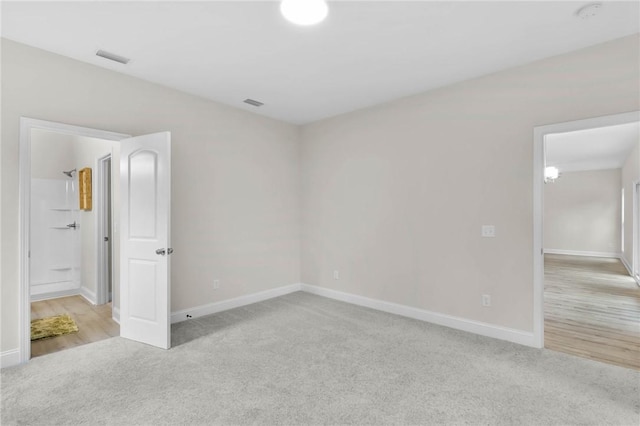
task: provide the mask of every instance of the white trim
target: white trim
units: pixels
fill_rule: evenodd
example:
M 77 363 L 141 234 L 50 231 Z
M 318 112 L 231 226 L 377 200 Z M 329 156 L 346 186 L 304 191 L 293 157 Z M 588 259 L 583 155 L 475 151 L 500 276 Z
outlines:
M 176 323 L 207 315 L 208 315 L 259 302 L 288 294 L 301 290 L 301 284 L 298 283 L 276 288 L 235 298 L 174 312 L 171 315 L 171 324 Z M 190 314 L 190 318 L 186 317 Z
M 30 302 L 38 301 L 54 299 L 65 297 L 78 295 L 80 294 L 80 290 L 76 288 L 73 289 L 63 290 L 32 295 L 30 297 Z
M 543 248 L 543 217 L 544 195 L 543 189 L 545 160 L 544 149 L 544 139 L 547 134 L 560 133 L 624 124 L 640 121 L 640 110 L 624 113 L 562 123 L 534 127 L 533 156 L 533 279 L 533 312 L 534 322 L 533 326 L 535 347 L 544 347 L 544 273 Z
M 625 267 L 629 275 L 633 277 L 633 274 L 632 269 L 623 255 L 622 254 L 619 258 L 622 263 Z
M 91 304 L 93 305 L 97 305 L 96 297 L 96 293 L 92 291 L 85 287 L 81 287 L 80 290 L 80 295 L 85 299 Z
M 30 358 L 30 298 L 29 277 L 30 206 L 31 156 L 31 129 L 38 129 L 73 135 L 117 141 L 130 137 L 129 135 L 53 122 L 24 117 L 20 117 L 19 175 L 19 284 L 20 288 L 19 295 L 18 320 L 19 336 L 19 363 L 26 363 Z
M 344 302 L 423 321 L 479 335 L 507 341 L 535 348 L 534 333 L 523 331 L 467 319 L 425 310 L 417 308 L 384 301 L 307 284 L 301 284 L 302 291 Z
M 120 324 L 120 311 L 118 307 L 114 306 L 112 301 L 112 319 L 119 324 Z
M 0 355 L 0 368 L 6 368 L 18 365 L 20 364 L 20 352 L 19 348 L 1 352 Z
M 544 254 L 554 254 L 565 255 L 578 256 L 595 257 L 614 258 L 619 259 L 623 256 L 621 253 L 611 252 L 606 252 L 584 251 L 569 250 L 553 249 L 544 249 Z
M 638 216 L 640 213 L 640 201 L 638 191 L 638 185 L 640 185 L 640 181 L 634 180 L 631 187 L 632 191 L 632 197 L 633 201 L 632 208 L 632 219 L 633 223 L 631 224 L 632 236 L 632 252 L 631 254 L 632 258 L 631 267 L 626 269 L 630 270 L 630 275 L 635 279 L 638 284 L 640 284 L 639 278 L 637 274 L 640 270 L 640 265 L 638 264 L 640 245 L 638 238 L 639 233 L 638 226 L 640 219 Z M 625 220 L 625 222 L 625 227 L 627 224 Z

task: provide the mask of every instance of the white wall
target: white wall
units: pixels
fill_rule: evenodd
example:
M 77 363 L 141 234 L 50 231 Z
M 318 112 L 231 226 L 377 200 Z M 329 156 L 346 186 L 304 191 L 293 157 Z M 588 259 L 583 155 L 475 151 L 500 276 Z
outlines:
M 33 301 L 53 297 L 57 297 L 61 294 L 79 294 L 81 286 L 81 255 L 82 251 L 80 230 L 57 229 L 73 222 L 79 223 L 77 184 L 61 172 L 77 168 L 75 141 L 73 136 L 35 129 L 31 130 L 31 182 L 30 257 L 29 261 L 30 275 L 30 293 Z
M 39 129 L 33 129 L 31 135 L 31 177 L 35 179 L 68 179 L 61 171 L 68 171 L 76 168 L 75 144 L 72 136 L 60 133 L 49 132 Z
M 19 305 L 18 232 L 19 120 L 22 116 L 136 135 L 165 131 L 172 132 L 172 243 L 175 251 L 172 257 L 172 311 L 180 310 L 300 282 L 299 130 L 296 126 L 263 117 L 7 40 L 3 38 L 1 71 L 2 87 L 2 168 L 2 230 L 1 289 L 2 317 L 0 351 L 8 351 L 18 347 L 18 323 L 7 318 L 17 318 Z M 212 289 L 212 279 L 220 279 L 220 290 Z
M 621 170 L 622 169 L 564 172 L 555 182 L 544 185 L 544 234 L 543 238 L 545 250 L 567 251 L 617 256 L 620 252 L 621 242 Z
M 639 39 L 637 35 L 327 120 L 298 128 L 5 40 L 2 44 L 2 311 L 3 319 L 18 317 L 18 117 L 26 116 L 137 135 L 165 130 L 173 132 L 173 278 L 172 310 L 179 310 L 300 281 L 302 264 L 302 282 L 530 332 L 533 328 L 532 225 L 533 128 L 537 126 L 640 109 Z M 3 320 L 1 350 L 17 348 L 17 324 Z M 497 226 L 497 238 L 480 239 L 480 227 L 485 223 Z M 481 294 L 492 294 L 492 308 L 481 307 Z M 221 289 L 215 292 L 210 285 L 213 278 L 221 279 Z M 340 270 L 340 281 L 331 276 L 334 269 Z
M 633 213 L 634 191 L 634 183 L 640 181 L 640 149 L 637 145 L 623 165 L 621 176 L 621 183 L 624 189 L 624 245 L 622 255 L 623 260 L 629 269 L 633 268 Z
M 92 168 L 92 210 L 80 210 L 80 218 L 82 242 L 81 241 L 82 253 L 81 263 L 82 265 L 81 284 L 83 288 L 83 295 L 95 304 L 97 288 L 97 248 L 96 235 L 98 211 L 97 182 L 97 159 L 112 153 L 113 158 L 112 165 L 119 166 L 119 156 L 114 151 L 119 144 L 115 142 L 83 137 L 75 137 L 74 149 L 76 158 L 77 171 L 87 167 Z M 113 274 L 114 287 L 119 288 L 119 274 Z M 119 257 L 114 258 L 114 269 L 119 272 Z M 116 184 L 112 184 L 112 188 L 120 187 Z M 114 218 L 118 219 L 118 214 L 114 214 Z M 115 243 L 114 247 L 118 249 L 119 245 Z M 119 306 L 116 300 L 114 306 Z M 118 241 L 115 237 L 113 241 Z
M 639 109 L 639 35 L 628 37 L 353 113 L 346 114 L 303 127 L 302 136 L 302 195 L 303 210 L 302 281 L 306 283 L 436 312 L 529 332 L 533 331 L 533 228 L 532 205 L 533 127 Z M 496 238 L 480 238 L 481 225 L 496 225 Z M 481 306 L 481 294 L 492 295 L 492 307 Z M 332 270 L 340 270 L 340 280 L 333 280 Z

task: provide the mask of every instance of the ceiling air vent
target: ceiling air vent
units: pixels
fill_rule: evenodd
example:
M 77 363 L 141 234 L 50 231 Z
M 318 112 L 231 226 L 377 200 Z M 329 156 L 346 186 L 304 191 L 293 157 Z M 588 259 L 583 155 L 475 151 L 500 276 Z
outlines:
M 251 99 L 245 99 L 243 102 L 256 107 L 260 107 L 260 106 L 264 105 L 264 103 Z
M 97 50 L 96 55 L 112 61 L 114 61 L 123 64 L 127 64 L 130 60 L 131 59 L 115 54 L 102 50 Z

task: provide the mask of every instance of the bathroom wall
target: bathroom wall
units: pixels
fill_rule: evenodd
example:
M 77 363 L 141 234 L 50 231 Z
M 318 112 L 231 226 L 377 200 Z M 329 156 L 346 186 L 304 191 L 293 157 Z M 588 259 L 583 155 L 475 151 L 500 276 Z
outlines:
M 119 143 L 90 138 L 80 137 L 35 129 L 31 133 L 32 175 L 31 266 L 32 300 L 37 300 L 69 294 L 81 294 L 92 303 L 96 303 L 97 279 L 96 220 L 97 222 L 95 173 L 98 159 L 112 153 L 112 165 L 119 165 Z M 78 211 L 77 172 L 72 179 L 62 174 L 63 170 L 81 169 L 89 166 L 93 172 L 92 196 L 94 201 L 92 211 Z M 74 221 L 79 225 L 75 231 L 64 227 Z M 119 203 L 113 203 L 113 207 L 117 208 Z M 114 272 L 113 279 L 117 278 L 118 274 Z M 112 185 L 112 189 L 117 189 L 117 185 Z
M 82 256 L 81 260 L 82 264 L 82 294 L 94 304 L 96 300 L 97 288 L 97 237 L 98 201 L 96 184 L 98 159 L 110 154 L 112 155 L 112 167 L 119 167 L 119 143 L 115 142 L 83 137 L 76 137 L 74 148 L 78 170 L 87 167 L 91 167 L 93 180 L 92 191 L 93 208 L 88 211 L 80 210 L 80 221 L 82 228 L 81 236 Z M 113 273 L 112 278 L 119 277 L 119 274 Z M 112 214 L 112 217 L 117 218 L 119 214 Z M 112 185 L 112 189 L 120 187 L 117 185 Z M 117 173 L 112 173 L 112 176 L 117 176 Z M 113 259 L 120 259 L 117 255 Z
M 31 134 L 32 142 L 30 236 L 30 290 L 32 300 L 40 300 L 70 294 L 78 294 L 80 290 L 80 230 L 67 227 L 67 225 L 78 221 L 77 182 L 62 173 L 76 167 L 73 139 L 69 135 L 35 130 Z

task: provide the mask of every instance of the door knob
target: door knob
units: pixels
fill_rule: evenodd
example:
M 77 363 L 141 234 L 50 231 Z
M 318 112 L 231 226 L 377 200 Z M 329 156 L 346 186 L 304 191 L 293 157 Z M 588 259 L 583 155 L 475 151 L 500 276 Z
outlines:
M 167 250 L 167 254 L 170 255 L 173 253 L 174 249 L 172 248 L 168 248 Z
M 156 254 L 163 256 L 166 254 L 166 250 L 163 248 L 161 248 L 156 250 Z

